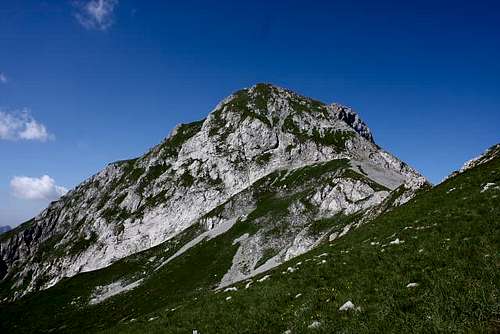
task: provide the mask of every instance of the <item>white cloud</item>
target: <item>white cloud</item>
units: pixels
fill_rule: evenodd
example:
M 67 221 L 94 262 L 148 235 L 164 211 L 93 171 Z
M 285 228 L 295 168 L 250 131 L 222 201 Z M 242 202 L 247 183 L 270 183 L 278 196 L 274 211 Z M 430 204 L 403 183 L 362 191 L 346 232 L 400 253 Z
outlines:
M 28 110 L 23 110 L 21 111 L 8 112 L 6 111 L 0 111 L 0 139 L 7 140 L 36 140 L 44 142 L 55 138 L 53 134 L 49 133 L 45 126 L 34 119 L 30 114 Z
M 99 30 L 104 31 L 108 29 L 114 22 L 114 11 L 118 4 L 118 0 L 91 0 L 89 1 L 80 1 L 75 4 L 78 10 L 75 16 L 78 21 L 84 28 L 94 30 Z
M 39 178 L 34 178 L 23 176 L 15 176 L 10 182 L 11 189 L 14 196 L 23 199 L 31 199 L 54 200 L 67 193 L 68 190 L 64 187 L 56 185 L 54 179 L 47 175 L 44 175 Z
M 0 83 L 3 83 L 4 84 L 8 82 L 8 78 L 7 77 L 4 73 L 0 72 Z

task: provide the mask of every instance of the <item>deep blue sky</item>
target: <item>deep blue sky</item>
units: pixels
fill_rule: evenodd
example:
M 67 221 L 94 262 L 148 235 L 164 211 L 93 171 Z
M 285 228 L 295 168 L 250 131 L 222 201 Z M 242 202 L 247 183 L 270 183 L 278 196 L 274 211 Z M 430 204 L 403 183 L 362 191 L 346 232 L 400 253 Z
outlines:
M 496 1 L 250 1 L 155 1 L 119 0 L 113 9 L 113 20 L 100 29 L 83 24 L 76 17 L 89 1 L 0 1 L 0 70 L 7 82 L 0 82 L 0 109 L 10 113 L 27 108 L 34 119 L 45 126 L 56 139 L 44 141 L 0 139 L 0 225 L 14 225 L 30 217 L 47 204 L 47 200 L 21 199 L 13 196 L 10 182 L 14 176 L 40 177 L 47 174 L 59 185 L 71 188 L 110 162 L 139 155 L 158 142 L 177 124 L 203 118 L 220 100 L 234 91 L 258 82 L 270 82 L 326 102 L 340 102 L 356 109 L 373 131 L 377 143 L 413 166 L 435 183 L 469 159 L 500 140 L 500 4 Z

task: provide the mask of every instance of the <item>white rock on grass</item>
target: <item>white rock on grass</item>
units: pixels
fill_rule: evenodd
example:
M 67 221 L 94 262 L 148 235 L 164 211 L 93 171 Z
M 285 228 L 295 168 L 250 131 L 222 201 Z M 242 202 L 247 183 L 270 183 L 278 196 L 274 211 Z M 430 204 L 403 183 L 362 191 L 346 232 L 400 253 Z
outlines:
M 495 186 L 495 183 L 486 183 L 483 187 L 481 191 L 482 194 L 484 192 L 487 191 Z
M 136 288 L 142 283 L 143 279 L 138 280 L 127 284 L 122 281 L 117 281 L 105 286 L 97 286 L 94 290 L 91 298 L 89 302 L 90 305 L 98 304 L 111 297 L 116 295 Z
M 269 276 L 271 275 L 266 275 L 260 279 L 256 280 L 259 282 L 263 282 L 271 277 Z
M 313 321 L 308 327 L 308 328 L 313 329 L 319 328 L 321 325 L 322 324 L 318 321 Z
M 404 240 L 399 240 L 401 239 L 397 238 L 396 239 L 388 243 L 391 245 L 398 245 L 404 243 Z
M 419 286 L 419 284 L 414 282 L 410 283 L 405 286 L 408 288 L 413 288 Z
M 355 307 L 355 306 L 350 300 L 345 303 L 339 308 L 339 311 L 347 311 L 352 310 L 359 311 L 362 309 L 359 307 Z
M 339 234 L 338 232 L 335 232 L 333 233 L 329 236 L 329 242 L 331 242 L 335 240 L 335 238 L 336 240 Z

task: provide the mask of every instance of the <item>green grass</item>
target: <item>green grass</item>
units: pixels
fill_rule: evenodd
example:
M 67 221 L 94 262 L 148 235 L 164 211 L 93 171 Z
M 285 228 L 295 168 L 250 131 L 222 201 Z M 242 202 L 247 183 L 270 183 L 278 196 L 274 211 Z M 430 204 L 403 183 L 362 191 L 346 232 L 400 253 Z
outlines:
M 63 236 L 62 234 L 55 234 L 44 241 L 38 249 L 34 256 L 34 261 L 39 262 L 49 259 L 55 258 L 59 256 L 64 255 L 64 251 L 56 246 L 61 240 Z
M 337 173 L 343 172 L 345 170 L 349 167 L 349 161 L 346 159 L 338 159 L 311 165 L 305 166 L 294 170 L 277 180 L 274 184 L 276 186 L 280 186 L 295 187 L 303 185 L 307 182 L 312 181 L 316 181 L 321 178 L 329 179 L 330 178 Z
M 182 185 L 187 188 L 193 185 L 195 181 L 194 177 L 192 176 L 189 170 L 185 170 L 185 172 L 181 175 L 180 180 L 181 185 Z
M 218 135 L 222 136 L 234 130 L 225 126 L 228 124 L 222 118 L 223 109 L 227 108 L 233 112 L 237 112 L 240 116 L 240 122 L 241 122 L 248 118 L 253 119 L 258 119 L 266 125 L 271 126 L 270 120 L 265 116 L 267 108 L 267 102 L 269 91 L 260 86 L 256 95 L 250 95 L 247 89 L 240 90 L 234 93 L 232 99 L 230 100 L 219 109 L 213 112 L 213 121 L 212 126 L 209 130 L 209 136 L 213 136 Z M 258 109 L 255 113 L 253 106 Z
M 326 129 L 321 134 L 317 129 L 313 129 L 312 134 L 299 128 L 299 126 L 294 122 L 292 114 L 285 119 L 282 127 L 283 131 L 293 134 L 297 137 L 299 141 L 304 142 L 310 140 L 316 143 L 326 146 L 330 146 L 335 148 L 337 152 L 341 152 L 346 150 L 346 142 L 351 139 L 355 136 L 354 132 L 338 130 Z
M 170 157 L 177 157 L 178 154 L 183 144 L 201 130 L 201 128 L 205 120 L 201 120 L 186 124 L 181 124 L 174 135 L 168 138 L 162 143 L 149 152 L 156 155 L 156 152 L 160 152 L 159 158 L 164 160 Z
M 94 231 L 92 231 L 90 236 L 86 240 L 83 235 L 80 235 L 77 240 L 73 241 L 70 248 L 69 247 L 68 254 L 72 255 L 77 254 L 78 254 L 85 250 L 89 247 L 93 245 L 97 242 L 98 236 Z M 118 225 L 122 226 L 123 229 L 123 225 Z
M 272 156 L 272 153 L 268 152 L 264 153 L 255 157 L 255 160 L 259 165 L 264 166 L 268 164 Z
M 261 265 L 268 261 L 269 259 L 273 257 L 279 253 L 279 250 L 277 250 L 273 248 L 268 248 L 266 249 L 265 249 L 262 256 L 257 262 L 255 265 L 255 268 L 257 268 Z
M 313 141 L 314 141 L 325 146 L 332 146 L 336 148 L 340 152 L 346 150 L 346 142 L 356 136 L 354 132 L 352 132 L 333 130 L 328 129 L 323 132 L 325 133 L 320 133 L 316 128 L 313 132 L 312 137 Z
M 313 221 L 309 229 L 309 233 L 316 235 L 319 233 L 324 232 L 330 230 L 333 232 L 337 232 L 341 231 L 344 226 L 355 221 L 361 217 L 363 213 L 359 213 L 350 215 L 346 215 L 343 213 L 339 213 L 332 217 L 320 219 Z

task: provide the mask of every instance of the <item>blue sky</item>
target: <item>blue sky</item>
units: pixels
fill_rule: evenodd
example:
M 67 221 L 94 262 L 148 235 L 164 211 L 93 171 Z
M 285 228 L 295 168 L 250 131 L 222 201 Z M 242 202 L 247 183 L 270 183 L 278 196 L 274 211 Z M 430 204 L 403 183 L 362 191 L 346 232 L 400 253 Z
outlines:
M 176 124 L 204 118 L 217 102 L 234 91 L 258 82 L 271 82 L 326 102 L 338 102 L 354 107 L 373 130 L 377 143 L 413 166 L 435 183 L 464 162 L 500 140 L 500 5 L 494 1 L 285 1 L 141 1 L 137 0 L 25 1 L 0 2 L 0 217 L 0 225 L 15 225 L 31 217 L 62 193 L 101 169 L 110 162 L 140 155 L 167 135 Z

